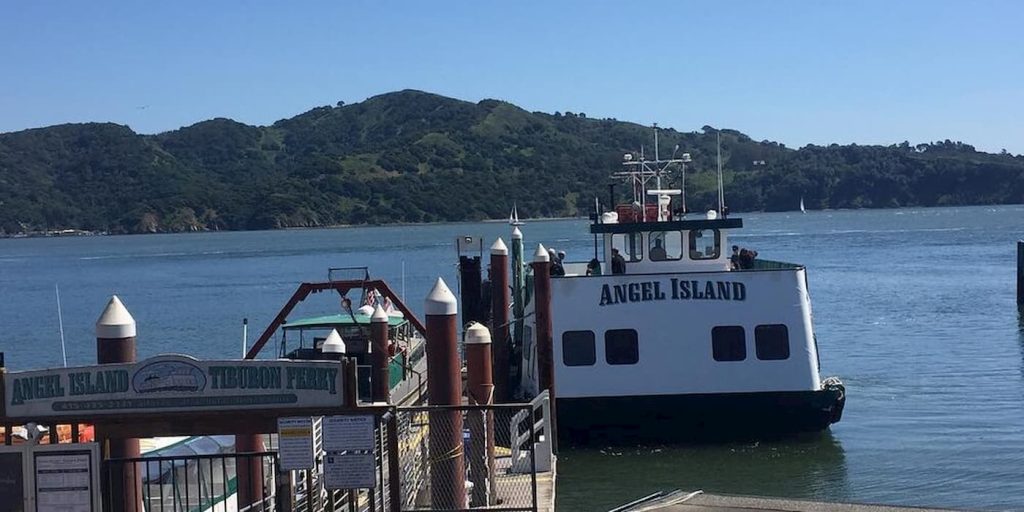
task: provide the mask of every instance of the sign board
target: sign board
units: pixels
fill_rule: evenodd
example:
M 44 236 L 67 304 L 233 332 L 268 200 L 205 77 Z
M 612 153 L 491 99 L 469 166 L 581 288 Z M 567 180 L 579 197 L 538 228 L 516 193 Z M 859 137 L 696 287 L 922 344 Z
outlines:
M 281 470 L 301 470 L 314 468 L 313 422 L 311 417 L 289 417 L 278 419 L 278 426 L 279 444 L 278 451 Z
M 33 472 L 36 508 L 36 512 L 98 512 L 101 508 L 99 504 L 98 466 L 99 462 L 98 445 L 73 445 L 50 445 L 46 451 L 38 448 L 33 450 Z
M 119 415 L 127 412 L 142 413 L 186 412 L 313 407 L 334 407 L 344 405 L 344 377 L 339 363 L 330 361 L 240 360 L 202 361 L 184 355 L 165 355 L 130 364 L 114 364 L 8 373 L 4 374 L 4 398 L 7 417 L 26 419 L 112 415 Z
M 371 451 L 370 453 L 327 453 L 324 458 L 324 486 L 328 489 L 368 489 L 376 487 L 376 469 L 374 455 Z
M 325 416 L 323 422 L 323 449 L 327 452 L 337 452 L 355 450 L 373 451 L 375 446 L 374 425 L 376 418 L 372 415 L 340 415 L 336 416 Z

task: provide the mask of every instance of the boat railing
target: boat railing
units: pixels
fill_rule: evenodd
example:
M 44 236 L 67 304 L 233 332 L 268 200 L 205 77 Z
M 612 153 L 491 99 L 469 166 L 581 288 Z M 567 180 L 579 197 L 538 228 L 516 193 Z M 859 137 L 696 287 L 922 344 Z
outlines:
M 771 260 L 755 259 L 753 261 L 753 266 L 749 270 L 786 270 L 803 268 L 803 265 L 792 263 Z
M 565 271 L 565 276 L 583 276 L 587 275 L 587 268 L 588 262 L 563 262 L 563 267 Z

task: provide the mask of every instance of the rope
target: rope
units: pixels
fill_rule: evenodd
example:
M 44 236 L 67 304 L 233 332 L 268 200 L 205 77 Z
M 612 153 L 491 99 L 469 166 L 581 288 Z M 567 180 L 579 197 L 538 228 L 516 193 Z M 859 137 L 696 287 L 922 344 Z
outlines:
M 459 457 L 463 455 L 463 443 L 458 443 L 458 445 L 450 451 L 433 458 L 429 459 L 430 463 L 444 462 L 445 461 L 454 459 Z

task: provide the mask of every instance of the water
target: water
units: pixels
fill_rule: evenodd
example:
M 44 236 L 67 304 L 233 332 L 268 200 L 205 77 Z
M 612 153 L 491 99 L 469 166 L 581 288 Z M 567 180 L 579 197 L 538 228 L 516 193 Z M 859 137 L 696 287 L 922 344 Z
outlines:
M 564 451 L 559 459 L 559 510 L 603 510 L 657 490 L 680 489 L 878 503 L 1024 510 L 1024 346 L 1015 305 L 1015 240 L 1024 234 L 1024 206 L 1011 206 L 743 215 L 746 227 L 732 240 L 758 250 L 763 258 L 807 264 L 823 374 L 842 376 L 849 394 L 843 421 L 826 434 L 781 442 L 696 446 Z M 507 225 L 493 223 L 371 228 L 79 238 L 0 240 L 0 346 L 11 370 L 61 365 L 54 287 L 59 282 L 70 364 L 91 364 L 95 357 L 93 325 L 110 293 L 119 294 L 138 321 L 140 358 L 164 352 L 183 352 L 202 357 L 237 357 L 241 351 L 241 319 L 248 316 L 254 340 L 302 281 L 324 280 L 327 267 L 370 265 L 372 276 L 386 279 L 400 292 L 403 263 L 407 301 L 418 311 L 433 280 L 442 275 L 454 288 L 455 235 L 484 235 L 484 254 L 495 236 L 509 234 Z M 593 244 L 583 221 L 550 221 L 525 225 L 526 240 L 568 250 L 570 259 L 588 260 Z M 337 297 L 322 293 L 303 302 L 296 314 L 319 313 L 337 306 Z

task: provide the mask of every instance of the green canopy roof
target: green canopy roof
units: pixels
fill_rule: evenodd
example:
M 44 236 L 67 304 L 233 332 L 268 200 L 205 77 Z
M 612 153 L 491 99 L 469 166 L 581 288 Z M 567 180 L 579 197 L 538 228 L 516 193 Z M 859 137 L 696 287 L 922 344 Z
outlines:
M 324 328 L 340 326 L 367 325 L 371 324 L 371 317 L 359 312 L 355 312 L 351 315 L 346 313 L 304 318 L 299 319 L 285 323 L 282 328 L 286 329 L 315 328 Z M 408 321 L 403 317 L 389 316 L 389 327 L 396 327 L 404 324 Z

